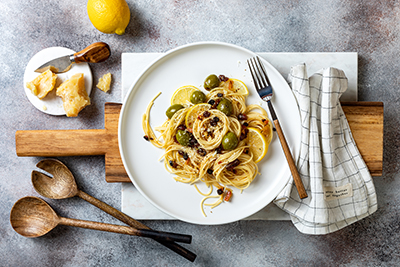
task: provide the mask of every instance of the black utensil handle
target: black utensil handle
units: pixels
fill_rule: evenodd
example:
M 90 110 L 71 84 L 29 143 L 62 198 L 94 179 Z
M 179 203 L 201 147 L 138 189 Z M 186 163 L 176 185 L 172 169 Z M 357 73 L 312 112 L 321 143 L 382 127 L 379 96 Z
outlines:
M 144 229 L 151 230 L 151 228 L 137 221 L 124 213 L 93 197 L 89 195 L 84 192 L 79 190 L 77 196 L 85 200 L 95 206 L 106 212 L 117 219 L 129 225 L 138 229 Z M 196 259 L 197 255 L 176 243 L 164 241 L 154 240 L 163 245 L 192 262 Z

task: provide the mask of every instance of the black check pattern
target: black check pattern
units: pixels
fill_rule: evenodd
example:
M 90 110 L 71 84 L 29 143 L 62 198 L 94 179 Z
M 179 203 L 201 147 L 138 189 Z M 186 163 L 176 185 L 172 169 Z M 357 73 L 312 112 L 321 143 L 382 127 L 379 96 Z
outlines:
M 335 68 L 326 68 L 308 78 L 305 63 L 291 68 L 289 78 L 293 92 L 297 100 L 302 121 L 300 155 L 297 164 L 298 169 L 309 197 L 300 200 L 292 179 L 276 199 L 274 203 L 292 216 L 292 221 L 299 231 L 306 234 L 326 234 L 336 231 L 369 215 L 377 210 L 377 201 L 374 184 L 368 169 L 357 148 L 339 101 L 340 96 L 347 90 L 347 79 L 343 71 Z M 352 186 L 353 195 L 345 198 L 328 200 L 324 199 L 324 188 L 345 186 L 349 184 Z

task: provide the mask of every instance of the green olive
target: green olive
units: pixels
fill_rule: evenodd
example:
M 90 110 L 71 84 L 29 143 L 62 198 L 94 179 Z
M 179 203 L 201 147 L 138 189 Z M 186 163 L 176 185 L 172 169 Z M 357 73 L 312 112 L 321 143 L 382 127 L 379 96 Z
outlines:
M 214 88 L 219 86 L 220 82 L 219 78 L 214 74 L 211 74 L 205 79 L 204 84 L 204 88 L 209 91 Z
M 172 105 L 167 109 L 166 114 L 169 119 L 171 119 L 176 112 L 181 109 L 185 107 L 184 106 L 180 104 L 175 104 L 173 105 Z
M 223 137 L 222 142 L 222 146 L 224 150 L 232 150 L 236 148 L 238 144 L 238 139 L 236 135 L 232 132 L 229 132 Z
M 176 134 L 176 138 L 179 143 L 183 146 L 188 146 L 189 144 L 190 136 L 189 132 L 188 132 L 184 130 L 178 130 Z
M 228 116 L 232 114 L 233 110 L 232 102 L 225 98 L 222 98 L 217 107 L 217 109 L 224 113 L 224 114 Z
M 194 91 L 190 97 L 190 102 L 194 104 L 198 104 L 206 102 L 206 97 L 204 93 L 200 91 L 196 90 L 198 91 Z

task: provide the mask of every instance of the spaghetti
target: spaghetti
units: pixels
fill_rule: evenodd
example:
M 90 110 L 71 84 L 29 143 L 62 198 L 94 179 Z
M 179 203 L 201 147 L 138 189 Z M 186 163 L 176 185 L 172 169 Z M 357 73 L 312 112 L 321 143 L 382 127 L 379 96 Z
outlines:
M 160 94 L 156 95 L 150 102 L 142 119 L 142 125 L 146 140 L 150 142 L 155 146 L 165 150 L 163 157 L 166 170 L 175 176 L 175 180 L 183 183 L 194 184 L 198 192 L 205 197 L 201 202 L 201 210 L 205 217 L 203 205 L 215 207 L 224 202 L 229 201 L 232 196 L 231 187 L 243 190 L 250 186 L 258 172 L 258 168 L 253 159 L 253 154 L 249 148 L 247 139 L 248 127 L 255 127 L 265 136 L 269 143 L 272 138 L 272 127 L 265 110 L 258 105 L 245 105 L 246 96 L 234 89 L 229 79 L 221 82 L 219 86 L 210 91 L 205 97 L 206 104 L 202 103 L 198 111 L 194 110 L 195 105 L 191 103 L 182 103 L 182 107 L 178 110 L 160 126 L 154 129 L 161 133 L 157 138 L 149 122 L 150 111 L 155 100 Z M 204 183 L 212 190 L 207 194 L 202 194 L 195 183 Z M 218 198 L 217 202 L 210 204 L 203 204 L 208 198 Z M 217 188 L 217 195 L 211 195 L 213 187 Z M 188 124 L 189 116 L 195 122 Z

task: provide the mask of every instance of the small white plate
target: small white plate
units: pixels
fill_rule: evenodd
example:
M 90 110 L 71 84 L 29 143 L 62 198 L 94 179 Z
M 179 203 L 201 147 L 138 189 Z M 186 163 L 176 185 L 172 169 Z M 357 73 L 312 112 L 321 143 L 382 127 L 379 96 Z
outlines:
M 42 50 L 33 56 L 27 65 L 24 76 L 24 88 L 26 95 L 31 103 L 39 110 L 47 114 L 54 115 L 64 115 L 66 114 L 63 108 L 62 99 L 56 95 L 56 89 L 52 90 L 47 96 L 42 99 L 40 99 L 32 93 L 30 89 L 26 87 L 27 83 L 35 79 L 40 74 L 33 71 L 38 68 L 38 67 L 53 59 L 64 56 L 74 54 L 76 51 L 62 47 L 51 47 Z M 78 64 L 74 64 L 68 72 L 58 74 L 57 82 L 55 87 L 59 86 L 63 82 L 69 79 L 73 75 L 77 73 L 84 73 L 85 87 L 89 97 L 92 87 L 92 74 L 88 63 L 80 63 Z
M 255 91 L 254 85 L 246 63 L 247 59 L 257 55 L 248 50 L 231 44 L 213 42 L 204 42 L 185 45 L 170 51 L 155 61 L 146 69 L 132 85 L 124 101 L 119 121 L 118 136 L 121 157 L 125 168 L 132 182 L 141 194 L 155 206 L 168 215 L 187 222 L 207 225 L 222 224 L 240 220 L 253 214 L 261 209 L 271 202 L 286 185 L 290 177 L 290 171 L 279 141 L 275 134 L 265 158 L 258 164 L 261 175 L 257 176 L 250 186 L 240 194 L 240 190 L 234 189 L 234 195 L 230 202 L 222 204 L 214 209 L 205 206 L 206 218 L 201 212 L 200 203 L 203 198 L 194 187 L 183 183 L 175 182 L 172 175 L 165 170 L 163 162 L 159 162 L 159 158 L 163 155 L 164 151 L 153 146 L 143 138 L 142 117 L 150 101 L 159 91 L 163 92 L 156 100 L 150 112 L 150 122 L 152 127 L 161 125 L 166 119 L 165 112 L 170 104 L 170 99 L 174 91 L 180 86 L 190 84 L 197 86 L 201 89 L 204 80 L 210 73 L 223 74 L 228 77 L 240 79 L 248 86 L 250 93 L 247 100 L 247 104 L 260 104 L 267 110 L 266 103 L 262 101 Z M 289 145 L 296 161 L 299 155 L 301 126 L 299 110 L 294 96 L 288 84 L 275 68 L 267 62 L 263 60 L 271 82 L 275 89 L 272 101 Z M 209 192 L 203 184 L 198 184 L 202 192 Z

